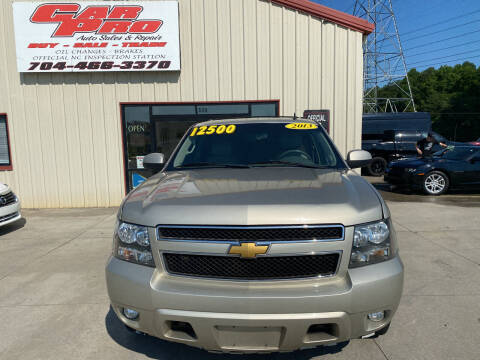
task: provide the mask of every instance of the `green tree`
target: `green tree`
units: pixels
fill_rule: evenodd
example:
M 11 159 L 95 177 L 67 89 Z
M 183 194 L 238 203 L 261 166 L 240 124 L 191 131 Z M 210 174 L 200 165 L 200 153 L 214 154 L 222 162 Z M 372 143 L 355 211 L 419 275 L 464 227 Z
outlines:
M 437 69 L 429 68 L 421 72 L 411 69 L 408 73 L 417 110 L 431 113 L 433 129 L 444 136 L 451 140 L 464 141 L 471 141 L 480 138 L 480 68 L 469 62 L 452 66 L 443 66 Z M 391 84 L 379 89 L 379 97 L 399 97 L 403 96 L 397 86 Z M 400 82 L 406 86 L 406 79 Z

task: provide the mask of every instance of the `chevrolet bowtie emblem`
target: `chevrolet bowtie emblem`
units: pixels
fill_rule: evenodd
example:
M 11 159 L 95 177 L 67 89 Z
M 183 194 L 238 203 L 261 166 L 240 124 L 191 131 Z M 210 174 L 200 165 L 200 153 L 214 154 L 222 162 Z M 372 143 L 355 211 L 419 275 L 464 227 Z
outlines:
M 232 255 L 240 255 L 241 258 L 254 258 L 258 255 L 263 255 L 264 253 L 265 255 L 268 250 L 268 246 L 258 246 L 254 243 L 242 243 L 241 245 L 237 246 L 233 245 L 230 247 L 229 254 Z

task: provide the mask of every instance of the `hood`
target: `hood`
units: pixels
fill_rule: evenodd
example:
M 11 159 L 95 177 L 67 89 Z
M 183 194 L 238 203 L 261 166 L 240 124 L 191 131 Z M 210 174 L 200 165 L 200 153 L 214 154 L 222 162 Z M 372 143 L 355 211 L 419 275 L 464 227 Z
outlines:
M 379 220 L 383 217 L 382 204 L 372 186 L 353 171 L 339 171 L 298 168 L 253 168 L 249 169 L 205 169 L 157 174 L 128 195 L 121 210 L 122 221 L 148 226 L 169 225 L 284 225 L 309 224 L 342 224 L 347 226 Z
M 1 183 L 0 184 L 0 195 L 2 195 L 10 191 L 10 189 L 8 185 Z
M 390 167 L 413 168 L 421 167 L 422 166 L 432 162 L 439 158 L 405 158 L 399 160 L 393 161 L 390 163 Z

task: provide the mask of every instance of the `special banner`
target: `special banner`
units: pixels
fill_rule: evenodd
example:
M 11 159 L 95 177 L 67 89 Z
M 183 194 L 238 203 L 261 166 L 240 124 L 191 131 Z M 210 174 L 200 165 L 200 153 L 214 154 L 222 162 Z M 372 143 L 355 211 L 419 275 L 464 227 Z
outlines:
M 18 72 L 53 72 L 158 71 L 180 71 L 179 13 L 177 1 L 85 1 L 56 3 L 40 2 L 14 2 L 13 6 Z

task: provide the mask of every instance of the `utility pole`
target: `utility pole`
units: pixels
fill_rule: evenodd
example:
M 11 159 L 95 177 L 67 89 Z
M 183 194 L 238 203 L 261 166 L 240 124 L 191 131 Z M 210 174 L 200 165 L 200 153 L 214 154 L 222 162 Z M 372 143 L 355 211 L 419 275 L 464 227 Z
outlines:
M 376 29 L 369 35 L 364 43 L 364 94 L 363 105 L 364 113 L 393 112 L 415 112 L 416 110 L 408 75 L 405 59 L 391 0 L 356 0 L 353 12 L 354 15 L 365 19 L 374 24 Z M 400 97 L 379 96 L 379 88 L 387 85 L 391 86 L 399 90 Z

